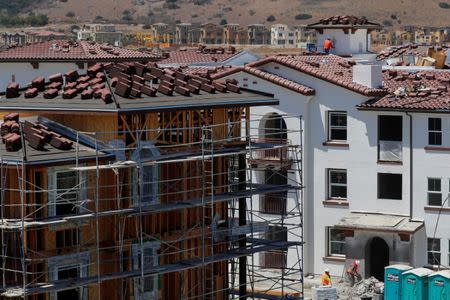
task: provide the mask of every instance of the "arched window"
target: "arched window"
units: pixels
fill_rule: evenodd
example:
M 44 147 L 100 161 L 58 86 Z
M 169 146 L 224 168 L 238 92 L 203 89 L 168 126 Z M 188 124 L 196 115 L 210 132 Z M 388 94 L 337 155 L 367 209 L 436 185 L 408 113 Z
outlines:
M 270 140 L 278 142 L 287 141 L 287 127 L 283 117 L 276 113 L 270 113 L 263 118 L 262 123 L 262 127 L 260 132 L 266 140 Z

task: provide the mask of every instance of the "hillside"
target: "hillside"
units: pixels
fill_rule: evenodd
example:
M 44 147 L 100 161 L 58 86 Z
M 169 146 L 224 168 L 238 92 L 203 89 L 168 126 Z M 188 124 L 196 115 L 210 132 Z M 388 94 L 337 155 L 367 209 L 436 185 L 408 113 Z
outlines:
M 0 8 L 2 3 L 34 3 L 21 11 L 25 12 L 30 11 L 48 14 L 51 20 L 60 21 L 91 21 L 95 19 L 120 20 L 125 20 L 143 23 L 166 22 L 223 22 L 245 24 L 256 23 L 273 24 L 278 22 L 283 23 L 296 24 L 307 23 L 325 17 L 338 14 L 350 14 L 364 16 L 384 24 L 407 25 L 450 26 L 450 0 L 339 0 L 205 0 L 18 0 L 10 1 L 0 0 Z M 267 18 L 273 14 L 273 22 L 268 22 Z M 312 18 L 306 19 L 303 15 L 311 15 Z

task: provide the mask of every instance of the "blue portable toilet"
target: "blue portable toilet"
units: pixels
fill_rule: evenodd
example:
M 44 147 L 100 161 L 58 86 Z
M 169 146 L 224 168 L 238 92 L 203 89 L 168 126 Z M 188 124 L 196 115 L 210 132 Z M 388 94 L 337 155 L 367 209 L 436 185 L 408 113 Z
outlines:
M 429 300 L 446 300 L 450 299 L 450 270 L 443 270 L 429 275 Z
M 405 272 L 411 270 L 412 268 L 411 266 L 398 264 L 396 265 L 392 265 L 385 267 L 384 282 L 384 300 L 401 300 L 401 295 L 402 277 L 401 275 Z
M 404 272 L 402 275 L 402 285 L 401 300 L 428 300 L 428 276 L 433 273 L 431 270 L 424 268 L 417 268 Z

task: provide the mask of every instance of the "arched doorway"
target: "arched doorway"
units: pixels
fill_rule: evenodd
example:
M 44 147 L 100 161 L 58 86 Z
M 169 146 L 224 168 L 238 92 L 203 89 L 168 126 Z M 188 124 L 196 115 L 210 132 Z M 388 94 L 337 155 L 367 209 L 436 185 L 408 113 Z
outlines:
M 369 248 L 369 275 L 374 277 L 381 281 L 384 281 L 384 268 L 389 265 L 389 247 L 383 238 L 375 237 L 370 241 Z

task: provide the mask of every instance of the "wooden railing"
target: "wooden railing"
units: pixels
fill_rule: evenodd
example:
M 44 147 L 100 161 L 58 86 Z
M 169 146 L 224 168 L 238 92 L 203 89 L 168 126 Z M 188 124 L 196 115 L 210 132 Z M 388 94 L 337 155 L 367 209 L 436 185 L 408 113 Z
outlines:
M 254 158 L 256 159 L 271 160 L 281 160 L 288 159 L 288 148 L 286 147 L 280 147 L 282 148 L 278 148 L 263 150 L 259 150 L 255 151 L 255 155 Z M 258 139 L 257 142 L 262 143 L 266 143 L 283 145 L 287 145 L 288 141 L 284 139 L 272 139 L 267 138 L 263 139 Z
M 268 194 L 260 195 L 260 212 L 263 213 L 269 214 L 284 215 L 286 214 L 286 195 L 281 193 L 271 193 L 273 194 Z

